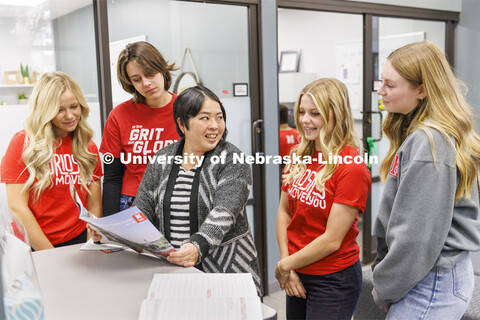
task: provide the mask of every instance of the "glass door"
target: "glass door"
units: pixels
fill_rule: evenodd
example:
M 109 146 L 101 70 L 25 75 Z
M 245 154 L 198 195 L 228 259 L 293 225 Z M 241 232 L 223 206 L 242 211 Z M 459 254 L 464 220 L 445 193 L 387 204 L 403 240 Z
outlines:
M 259 54 L 255 53 L 257 32 L 256 6 L 217 4 L 200 2 L 165 0 L 140 0 L 136 1 L 124 0 L 108 1 L 108 28 L 112 93 L 113 106 L 131 98 L 118 84 L 116 73 L 116 64 L 119 52 L 129 43 L 141 40 L 148 41 L 158 49 L 169 63 L 175 63 L 181 69 L 173 73 L 172 85 L 169 90 L 173 92 L 177 80 L 179 81 L 178 90 L 182 89 L 184 83 L 195 85 L 191 82 L 184 82 L 184 74 L 196 72 L 202 85 L 212 90 L 221 100 L 226 110 L 227 140 L 235 145 L 247 156 L 261 151 L 261 127 L 258 80 L 258 64 Z M 259 256 L 261 270 L 266 270 L 263 266 L 266 258 L 265 250 L 263 214 L 263 176 L 261 166 L 253 164 L 252 168 L 254 175 L 253 185 L 247 206 L 247 214 Z M 184 57 L 186 47 L 191 51 L 191 61 L 188 56 Z M 254 135 L 252 127 L 255 123 L 257 125 Z
M 296 100 L 303 87 L 316 79 L 330 77 L 336 78 L 346 84 L 349 94 L 350 102 L 355 120 L 355 129 L 360 139 L 362 139 L 363 98 L 363 17 L 359 14 L 353 14 L 278 8 L 278 46 L 279 62 L 285 53 L 297 52 L 299 56 L 298 70 L 294 72 L 282 72 L 278 73 L 279 85 L 279 102 L 293 109 Z M 363 244 L 363 221 L 369 212 L 367 207 L 364 215 L 359 215 L 358 226 L 360 233 L 357 240 L 361 248 Z

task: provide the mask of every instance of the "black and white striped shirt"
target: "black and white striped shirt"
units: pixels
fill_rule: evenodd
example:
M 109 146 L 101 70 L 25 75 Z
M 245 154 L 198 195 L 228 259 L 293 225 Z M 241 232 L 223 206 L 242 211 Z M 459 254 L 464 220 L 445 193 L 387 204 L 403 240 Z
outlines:
M 190 238 L 190 223 L 189 218 L 190 200 L 193 182 L 197 166 L 189 171 L 185 171 L 183 167 L 180 166 L 171 197 L 170 208 L 170 229 L 171 243 L 174 248 L 178 249 L 184 241 Z

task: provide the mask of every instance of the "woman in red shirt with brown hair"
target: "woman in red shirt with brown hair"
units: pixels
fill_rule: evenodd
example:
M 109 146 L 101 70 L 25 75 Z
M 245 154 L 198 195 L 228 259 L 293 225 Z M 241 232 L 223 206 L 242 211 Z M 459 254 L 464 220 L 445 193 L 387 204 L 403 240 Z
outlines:
M 357 225 L 358 214 L 364 211 L 371 184 L 370 174 L 364 162 L 358 164 L 353 161 L 359 157 L 360 142 L 354 130 L 354 122 L 349 103 L 346 85 L 335 79 L 319 79 L 306 86 L 300 94 L 295 107 L 295 121 L 302 139 L 300 144 L 291 151 L 303 158 L 304 162 L 288 164 L 284 173 L 281 197 L 277 219 L 277 235 L 281 258 L 276 267 L 275 276 L 287 295 L 287 319 L 351 319 L 361 290 L 362 276 L 359 258 L 359 247 L 355 240 L 359 232 Z
M 175 94 L 168 91 L 172 80 L 171 71 L 175 70 L 174 64 L 168 64 L 164 57 L 152 44 L 142 41 L 128 44 L 120 53 L 117 64 L 117 72 L 118 80 L 125 91 L 133 95 L 133 98 L 118 105 L 111 111 L 105 125 L 100 151 L 103 155 L 105 174 L 103 188 L 103 207 L 104 215 L 109 215 L 129 208 L 133 202 L 148 163 L 148 157 L 153 155 L 160 149 L 177 141 L 179 138 L 173 118 L 173 103 L 176 98 Z

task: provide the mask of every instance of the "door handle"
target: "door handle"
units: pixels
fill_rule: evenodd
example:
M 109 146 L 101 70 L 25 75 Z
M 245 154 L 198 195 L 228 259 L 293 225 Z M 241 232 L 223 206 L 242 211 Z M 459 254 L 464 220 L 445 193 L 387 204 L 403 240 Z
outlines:
M 258 153 L 260 155 L 264 155 L 263 148 L 261 147 L 262 145 L 262 141 L 261 139 L 263 127 L 262 129 L 263 121 L 263 119 L 258 119 L 253 122 L 252 127 L 252 133 L 253 147 L 254 153 Z
M 383 138 L 382 123 L 383 125 L 383 113 L 380 111 L 363 111 L 360 113 L 373 114 L 378 114 L 380 118 L 380 122 L 379 137 L 378 139 L 374 139 L 374 142 L 377 142 L 382 140 Z

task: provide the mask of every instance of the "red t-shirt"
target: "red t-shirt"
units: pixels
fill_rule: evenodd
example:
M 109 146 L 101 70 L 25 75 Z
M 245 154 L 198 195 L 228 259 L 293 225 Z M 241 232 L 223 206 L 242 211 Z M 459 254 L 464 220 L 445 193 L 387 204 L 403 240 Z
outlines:
M 339 164 L 331 178 L 325 182 L 326 189 L 320 193 L 317 189 L 315 179 L 318 172 L 324 165 L 313 162 L 313 164 L 309 164 L 301 179 L 292 181 L 287 185 L 282 185 L 282 190 L 287 192 L 291 221 L 287 229 L 289 255 L 293 254 L 300 250 L 325 232 L 328 218 L 333 203 L 345 204 L 356 208 L 363 213 L 371 186 L 370 173 L 365 164 Z M 307 266 L 297 269 L 300 273 L 316 275 L 328 274 L 340 271 L 354 264 L 359 258 L 359 247 L 355 240 L 359 232 L 357 225 L 357 218 L 347 233 L 339 250 L 320 260 Z M 341 157 L 349 156 L 353 157 L 359 155 L 358 151 L 350 146 L 345 146 L 340 153 Z
M 100 149 L 101 154 L 110 153 L 116 158 L 120 158 L 125 166 L 121 193 L 130 196 L 136 196 L 137 190 L 149 162 L 143 160 L 149 156 L 153 156 L 157 151 L 166 146 L 175 142 L 180 138 L 176 130 L 176 126 L 173 117 L 173 103 L 177 96 L 171 92 L 172 98 L 170 103 L 163 107 L 159 108 L 152 108 L 144 104 L 135 104 L 131 100 L 123 102 L 112 110 L 106 122 Z M 134 163 L 135 157 L 141 160 Z
M 78 195 L 85 206 L 88 206 L 87 199 L 88 192 L 79 186 L 79 167 L 72 154 L 72 137 L 69 135 L 61 139 L 61 144 L 55 151 L 53 167 L 50 165 L 53 186 L 44 190 L 37 202 L 33 202 L 33 189 L 30 190 L 29 201 L 28 205 L 43 231 L 51 243 L 55 245 L 65 242 L 74 238 L 83 232 L 86 227 L 86 223 L 79 219 L 79 211 L 71 196 L 69 186 L 72 181 L 75 185 Z M 22 130 L 14 135 L 2 160 L 1 165 L 1 175 L 0 182 L 5 183 L 24 183 L 28 180 L 29 174 L 22 159 L 22 154 L 24 149 L 25 135 L 25 131 Z M 92 140 L 88 147 L 89 151 L 97 155 L 97 162 L 94 172 L 93 180 L 99 180 L 103 174 L 101 163 L 97 147 Z
M 280 155 L 283 157 L 287 155 L 289 155 L 291 148 L 299 143 L 299 132 L 294 128 L 292 128 L 288 130 L 280 130 L 279 132 L 280 146 Z

